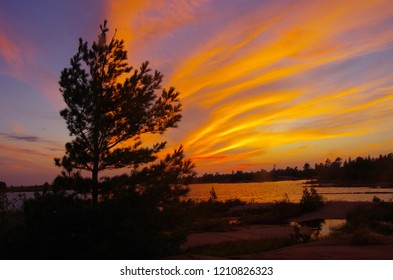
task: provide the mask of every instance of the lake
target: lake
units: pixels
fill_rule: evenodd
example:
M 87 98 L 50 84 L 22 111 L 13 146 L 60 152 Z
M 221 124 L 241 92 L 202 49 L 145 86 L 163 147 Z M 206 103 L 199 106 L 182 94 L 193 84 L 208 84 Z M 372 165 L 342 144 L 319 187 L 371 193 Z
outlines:
M 190 185 L 190 191 L 187 197 L 197 201 L 209 200 L 211 188 L 214 188 L 217 196 L 217 200 L 222 201 L 229 199 L 240 199 L 247 202 L 258 202 L 263 203 L 274 202 L 283 200 L 287 196 L 291 202 L 299 202 L 302 196 L 303 189 L 310 186 L 305 184 L 306 180 L 300 180 L 296 181 L 282 181 L 270 182 L 248 183 L 231 183 L 221 184 L 217 183 L 207 184 L 194 184 Z M 357 187 L 316 187 L 317 191 L 328 201 L 372 201 L 373 197 L 376 196 L 385 201 L 393 201 L 393 188 Z M 34 192 L 27 192 L 23 193 L 7 193 L 8 199 L 13 202 L 15 209 L 20 209 L 22 205 L 22 201 L 19 197 L 30 198 L 34 197 Z
M 309 185 L 305 184 L 306 180 L 300 180 L 296 181 L 282 181 L 270 182 L 248 183 L 231 183 L 221 184 L 217 183 L 205 184 L 194 184 L 190 185 L 190 191 L 187 198 L 198 200 L 209 200 L 211 188 L 214 188 L 218 201 L 224 201 L 228 199 L 234 199 L 238 198 L 248 202 L 273 202 L 282 200 L 287 196 L 291 202 L 299 202 L 302 196 L 303 189 Z M 385 201 L 393 201 L 393 188 L 358 187 L 316 187 L 317 191 L 328 201 L 372 201 L 373 197 L 376 196 Z

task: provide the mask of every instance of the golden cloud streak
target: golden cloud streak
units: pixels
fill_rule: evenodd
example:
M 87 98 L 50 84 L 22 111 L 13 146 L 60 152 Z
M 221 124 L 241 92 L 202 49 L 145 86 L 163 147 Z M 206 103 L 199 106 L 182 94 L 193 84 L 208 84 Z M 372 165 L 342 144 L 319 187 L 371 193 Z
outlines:
M 393 108 L 393 79 L 390 74 L 392 59 L 381 65 L 373 60 L 377 55 L 393 48 L 393 39 L 391 28 L 385 27 L 386 22 L 393 19 L 392 2 L 368 0 L 364 1 L 301 1 L 281 7 L 276 3 L 267 4 L 261 1 L 248 9 L 246 13 L 231 13 L 221 6 L 222 14 L 211 1 L 195 1 L 190 4 L 170 2 L 167 6 L 161 0 L 156 3 L 140 1 L 131 9 L 124 9 L 122 4 L 109 4 L 112 17 L 126 32 L 122 37 L 131 39 L 132 53 L 136 54 L 149 45 L 158 43 L 164 36 L 176 36 L 178 30 L 191 30 L 187 38 L 196 44 L 187 43 L 187 52 L 182 51 L 171 63 L 170 84 L 179 89 L 183 98 L 185 122 L 180 125 L 186 129 L 178 132 L 176 142 L 183 143 L 188 154 L 200 164 L 207 166 L 231 164 L 235 166 L 251 166 L 258 162 L 273 162 L 271 150 L 292 144 L 302 147 L 310 147 L 309 142 L 325 140 L 338 141 L 352 137 L 361 138 L 378 131 L 382 125 L 392 120 L 386 112 Z M 356 61 L 365 61 L 370 68 L 360 71 Z M 377 77 L 372 74 L 377 68 L 384 74 Z M 359 79 L 355 75 L 368 72 L 369 76 Z M 163 51 L 162 62 L 169 63 Z M 294 149 L 298 154 L 309 149 Z M 152 11 L 156 14 L 159 9 L 158 17 L 149 16 Z M 164 51 L 169 46 L 162 45 Z M 345 75 L 342 79 L 339 70 Z M 237 6 L 231 2 L 228 6 Z

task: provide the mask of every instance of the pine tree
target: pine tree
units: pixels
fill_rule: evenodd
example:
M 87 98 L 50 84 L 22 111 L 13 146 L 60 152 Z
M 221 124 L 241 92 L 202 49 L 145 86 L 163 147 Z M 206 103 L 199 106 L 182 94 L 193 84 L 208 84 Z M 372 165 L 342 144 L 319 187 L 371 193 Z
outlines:
M 158 153 L 165 147 L 166 142 L 160 142 L 148 147 L 142 147 L 141 135 L 149 133 L 156 134 L 163 134 L 167 129 L 176 127 L 181 118 L 181 105 L 179 101 L 179 93 L 172 87 L 168 90 L 160 88 L 163 76 L 160 72 L 150 70 L 148 62 L 143 63 L 139 69 L 134 69 L 128 65 L 124 41 L 114 37 L 108 41 L 107 36 L 108 30 L 106 21 L 100 26 L 101 32 L 98 37 L 98 42 L 93 42 L 91 46 L 81 38 L 77 52 L 71 59 L 70 66 L 62 71 L 59 83 L 61 92 L 67 107 L 59 112 L 65 120 L 69 131 L 73 139 L 65 145 L 65 155 L 61 158 L 55 158 L 55 164 L 65 169 L 68 173 L 74 169 L 87 171 L 91 173 L 91 180 L 92 208 L 97 206 L 99 190 L 99 172 L 103 170 L 129 167 L 136 171 L 141 166 L 155 161 Z M 182 174 L 191 174 L 193 166 L 191 162 L 187 161 L 184 166 L 188 168 Z M 179 155 L 183 153 L 182 147 L 175 152 Z

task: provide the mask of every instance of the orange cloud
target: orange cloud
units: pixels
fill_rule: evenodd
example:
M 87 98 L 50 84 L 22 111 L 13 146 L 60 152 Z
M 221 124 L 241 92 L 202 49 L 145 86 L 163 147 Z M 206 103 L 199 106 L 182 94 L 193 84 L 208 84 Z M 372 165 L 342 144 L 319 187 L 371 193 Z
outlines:
M 287 5 L 279 5 L 275 2 L 259 2 L 239 13 L 226 11 L 234 2 L 218 9 L 212 2 L 204 1 L 183 2 L 138 1 L 126 8 L 127 1 L 109 2 L 110 17 L 115 21 L 114 26 L 121 26 L 121 37 L 130 39 L 129 49 L 133 57 L 155 46 L 152 55 L 164 64 L 171 64 L 168 84 L 176 86 L 181 92 L 185 118 L 190 123 L 181 123 L 176 135 L 176 143 L 184 144 L 188 155 L 206 166 L 236 164 L 248 160 L 254 162 L 272 162 L 278 151 L 295 144 L 299 147 L 318 147 L 318 141 L 329 141 L 330 145 L 340 142 L 346 145 L 347 139 L 358 139 L 362 144 L 367 142 L 366 137 L 386 128 L 386 123 L 393 121 L 389 113 L 393 108 L 391 67 L 392 59 L 387 58 L 383 64 L 373 61 L 374 57 L 393 48 L 393 38 L 387 24 L 393 17 L 390 0 L 375 0 L 360 1 L 297 1 Z M 161 38 L 173 38 L 172 42 L 181 50 L 178 55 L 172 54 L 170 62 L 165 54 L 168 47 Z M 178 33 L 189 31 L 184 52 L 177 43 Z M 363 61 L 372 68 L 359 69 L 358 61 Z M 292 154 L 302 154 L 310 149 L 292 149 Z M 375 76 L 376 69 L 383 74 Z M 355 76 L 361 72 L 362 78 Z M 387 136 L 393 138 L 393 132 Z
M 130 52 L 131 56 L 139 50 L 137 49 L 142 49 L 150 44 L 180 28 L 198 20 L 200 16 L 196 14 L 195 10 L 198 10 L 201 5 L 207 1 L 201 0 L 196 0 L 188 1 L 182 0 L 178 1 L 172 0 L 167 1 L 159 0 L 120 0 L 118 1 L 108 1 L 106 4 L 108 12 L 108 16 L 111 23 L 117 30 L 117 36 L 125 40 Z
M 227 156 L 207 156 L 205 157 L 195 157 L 191 159 L 194 160 L 204 160 L 219 159 L 224 159 L 229 157 Z
M 276 40 L 269 44 L 253 44 L 246 53 L 241 52 L 241 56 L 233 55 L 233 45 L 226 45 L 221 41 L 217 49 L 207 49 L 193 58 L 176 72 L 171 83 L 184 87 L 186 102 L 191 99 L 190 103 L 197 102 L 209 105 L 222 101 L 236 94 L 240 94 L 247 90 L 289 77 L 298 75 L 306 71 L 331 63 L 337 62 L 375 50 L 392 40 L 389 32 L 381 32 L 380 36 L 359 46 L 346 46 L 335 38 L 337 34 L 328 29 L 329 33 L 323 31 L 332 24 L 334 18 L 329 20 L 313 19 L 308 22 L 299 22 L 304 26 L 298 27 L 287 26 L 288 29 L 277 35 Z M 344 34 L 351 29 L 353 25 L 341 26 L 339 30 L 334 30 L 340 34 Z M 221 57 L 227 57 L 226 51 L 235 57 L 223 65 Z M 194 66 L 195 61 L 199 62 L 198 66 Z M 319 26 L 321 21 L 326 26 Z M 368 23 L 364 22 L 359 28 Z M 294 63 L 289 60 L 294 60 Z

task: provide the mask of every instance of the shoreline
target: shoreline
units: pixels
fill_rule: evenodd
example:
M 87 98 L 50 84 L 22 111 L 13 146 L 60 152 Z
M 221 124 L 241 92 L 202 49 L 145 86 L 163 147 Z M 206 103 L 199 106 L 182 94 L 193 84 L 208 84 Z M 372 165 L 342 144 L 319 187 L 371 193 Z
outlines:
M 346 219 L 347 214 L 351 211 L 359 207 L 373 204 L 375 202 L 342 202 L 336 201 L 334 202 L 327 202 L 319 209 L 315 211 L 302 214 L 298 216 L 288 219 L 283 225 L 270 225 L 266 224 L 258 225 L 239 225 L 238 228 L 231 231 L 218 232 L 210 231 L 190 233 L 188 240 L 184 247 L 195 247 L 222 243 L 230 241 L 243 240 L 252 240 L 259 239 L 261 236 L 271 238 L 288 236 L 293 232 L 289 224 L 291 222 L 304 223 L 302 222 L 330 219 Z M 254 204 L 238 206 L 234 207 L 229 211 L 233 213 L 239 211 L 262 208 L 271 206 L 271 203 L 254 203 Z M 306 227 L 302 227 L 302 231 L 310 232 L 310 228 Z
M 311 187 L 316 187 L 320 188 L 329 187 L 334 187 L 341 188 L 339 187 L 356 188 L 361 188 L 365 187 L 370 188 L 393 188 L 393 182 L 367 182 L 345 181 L 324 181 L 314 180 L 310 180 L 303 183 L 306 185 L 311 185 Z
M 283 247 L 276 249 L 252 253 L 230 255 L 219 258 L 226 259 L 231 259 L 258 260 L 269 259 L 274 260 L 278 259 L 285 260 L 326 260 L 385 259 L 393 260 L 393 235 L 375 235 L 375 241 L 362 246 L 352 244 L 353 233 L 341 235 L 324 238 L 317 240 Z M 346 219 L 348 213 L 359 207 L 376 204 L 373 202 L 349 202 L 335 201 L 333 202 L 326 202 L 323 207 L 313 212 L 306 213 L 288 220 L 288 224 L 276 225 L 267 225 L 241 226 L 234 230 L 226 232 L 201 232 L 188 235 L 187 242 L 183 245 L 183 249 L 196 247 L 228 245 L 244 242 L 253 242 L 259 240 L 269 240 L 269 238 L 285 238 L 293 234 L 293 230 L 290 226 L 290 222 L 294 222 L 301 223 L 306 221 L 336 219 Z M 203 260 L 217 257 L 189 254 L 174 256 L 175 259 L 198 259 Z M 305 226 L 301 226 L 299 230 L 302 235 L 304 233 L 309 234 L 316 228 Z M 254 204 L 255 207 L 268 207 L 269 204 L 264 203 Z M 392 204 L 393 202 L 381 202 Z

